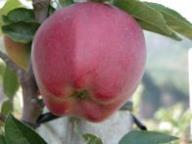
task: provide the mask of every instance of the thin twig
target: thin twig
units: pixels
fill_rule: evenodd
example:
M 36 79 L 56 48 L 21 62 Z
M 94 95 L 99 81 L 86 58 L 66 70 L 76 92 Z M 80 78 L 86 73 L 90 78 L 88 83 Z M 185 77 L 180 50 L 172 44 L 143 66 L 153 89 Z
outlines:
M 8 67 L 17 73 L 19 71 L 23 69 L 21 68 L 10 59 L 6 54 L 1 51 L 0 52 L 0 58 L 5 62 Z
M 142 130 L 147 131 L 147 127 L 133 114 L 131 114 L 133 121 L 136 125 L 136 126 Z
M 39 125 L 39 126 L 44 123 L 46 123 L 53 120 L 60 118 L 62 117 L 60 117 L 55 115 L 49 112 L 41 115 L 40 115 L 37 121 L 37 125 Z

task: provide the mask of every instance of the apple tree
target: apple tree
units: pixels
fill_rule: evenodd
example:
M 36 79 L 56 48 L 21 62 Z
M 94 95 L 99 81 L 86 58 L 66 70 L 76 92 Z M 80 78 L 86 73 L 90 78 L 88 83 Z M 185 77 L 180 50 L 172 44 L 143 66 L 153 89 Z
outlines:
M 48 143 L 34 130 L 45 123 L 64 116 L 68 117 L 72 116 L 71 120 L 75 122 L 81 117 L 83 121 L 90 121 L 99 122 L 106 119 L 118 110 L 130 110 L 130 102 L 127 103 L 128 97 L 132 95 L 143 74 L 146 53 L 143 30 L 154 32 L 178 41 L 181 41 L 185 37 L 192 39 L 192 24 L 175 11 L 159 4 L 134 0 L 90 0 L 87 2 L 79 2 L 71 0 L 39 0 L 25 1 L 33 4 L 31 6 L 17 0 L 4 0 L 0 10 L 1 19 L 0 20 L 1 33 L 5 49 L 0 50 L 0 56 L 2 60 L 0 72 L 2 79 L 3 91 L 6 97 L 2 99 L 0 118 L 0 143 L 5 144 L 19 144 L 23 143 L 28 144 L 32 143 L 39 144 L 44 144 Z M 160 144 L 178 140 L 176 136 L 171 136 L 158 132 L 150 131 L 131 113 L 133 121 L 141 130 L 132 130 L 121 138 L 118 144 Z M 95 134 L 89 133 L 83 133 L 77 126 L 76 130 L 84 141 L 85 144 L 103 144 L 103 140 Z M 23 105 L 21 115 L 14 114 L 15 108 L 14 97 L 19 90 L 22 94 L 22 101 Z M 45 112 L 44 107 L 46 107 L 51 111 Z

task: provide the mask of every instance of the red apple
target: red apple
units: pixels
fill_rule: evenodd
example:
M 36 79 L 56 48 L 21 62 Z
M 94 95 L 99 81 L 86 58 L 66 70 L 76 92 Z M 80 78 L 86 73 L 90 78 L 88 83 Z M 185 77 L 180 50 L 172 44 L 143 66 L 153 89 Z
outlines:
M 30 48 L 28 44 L 24 44 L 22 43 L 16 42 L 9 37 L 5 35 L 3 38 L 4 43 L 5 47 L 5 49 L 8 55 L 12 60 L 14 62 L 19 66 L 25 70 L 29 69 L 28 68 L 28 66 L 30 58 Z
M 136 22 L 131 16 L 115 7 L 105 4 L 87 2 L 85 3 L 78 3 L 63 9 L 57 11 L 42 24 L 35 36 L 32 49 L 32 62 L 35 76 L 37 83 L 46 105 L 53 114 L 60 115 L 71 115 L 81 117 L 94 122 L 98 122 L 107 118 L 111 115 L 123 105 L 133 93 L 143 74 L 146 52 L 144 38 L 142 30 Z

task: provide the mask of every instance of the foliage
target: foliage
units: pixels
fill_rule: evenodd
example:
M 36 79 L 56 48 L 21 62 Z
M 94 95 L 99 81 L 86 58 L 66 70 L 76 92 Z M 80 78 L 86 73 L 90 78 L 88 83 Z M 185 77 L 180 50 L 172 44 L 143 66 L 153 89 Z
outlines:
M 192 112 L 191 114 L 190 110 L 185 110 L 183 105 L 180 103 L 177 104 L 169 108 L 161 108 L 155 113 L 154 117 L 155 118 L 151 120 L 147 120 L 146 123 L 150 129 L 154 130 L 152 131 L 157 131 L 171 135 L 175 135 L 179 137 L 180 137 L 180 141 L 186 141 L 187 144 L 189 140 L 189 139 L 187 134 L 191 119 L 192 119 Z M 173 144 L 181 144 L 179 143 L 181 142 L 177 141 Z
M 176 32 L 185 36 L 189 38 L 190 39 L 192 39 L 192 24 L 189 22 L 178 13 L 174 11 L 159 4 L 150 3 L 142 2 L 135 0 L 114 0 L 113 2 L 115 6 L 116 6 L 124 10 L 130 14 L 136 19 L 143 29 L 161 34 L 177 40 L 181 40 L 181 39 L 176 33 Z
M 6 1 L 3 7 L 1 8 L 0 9 L 0 16 L 7 14 L 8 12 L 14 9 L 22 6 L 22 4 L 17 0 L 6 0 Z M 1 17 L 0 20 L 0 28 L 3 24 L 3 17 Z
M 86 144 L 103 144 L 102 140 L 98 137 L 92 134 L 87 134 L 89 133 L 83 135 L 84 140 L 85 138 Z
M 9 115 L 6 121 L 5 126 L 5 132 L 4 136 L 1 136 L 2 138 L 4 137 L 5 142 L 3 143 L 6 144 L 35 144 L 33 143 L 42 144 L 46 144 L 46 143 L 33 129 L 28 126 L 23 124 L 19 121 L 14 118 L 13 116 Z
M 184 110 L 184 106 L 181 104 L 177 104 L 169 108 L 162 108 L 157 111 L 155 115 L 155 119 L 159 122 L 162 122 L 159 125 L 159 129 L 169 133 L 172 134 L 182 137 L 184 135 L 188 128 L 191 120 L 192 118 L 192 112 L 191 114 L 190 110 Z M 165 126 L 166 124 L 167 126 L 167 127 Z
M 179 35 L 182 35 L 192 40 L 192 24 L 189 22 L 178 13 L 168 8 L 158 4 L 146 2 L 142 2 L 137 0 L 109 0 L 109 2 L 132 15 L 137 21 L 143 29 L 163 35 L 171 38 L 176 40 L 180 40 L 183 38 Z M 6 0 L 5 4 L 0 10 L 0 15 L 2 16 L 0 19 L 0 27 L 2 28 L 2 32 L 10 37 L 15 41 L 25 43 L 31 43 L 36 32 L 36 31 L 40 25 L 39 23 L 35 21 L 35 17 L 33 13 L 33 10 L 25 8 L 21 2 L 17 0 Z M 5 123 L 4 133 L 0 135 L 0 143 L 3 144 L 32 144 L 30 143 L 47 144 L 32 128 L 23 124 L 12 116 L 9 115 Z M 151 131 L 147 132 L 143 131 L 132 131 L 124 136 L 118 144 L 129 144 L 127 143 L 136 144 L 154 144 L 167 143 L 173 140 L 175 140 L 178 138 L 165 134 Z M 16 74 L 11 71 L 6 67 L 1 67 L 0 66 L 1 70 L 0 74 L 3 75 L 3 85 L 6 98 L 1 106 L 1 114 L 7 115 L 13 111 L 13 98 L 19 87 L 18 78 L 17 80 Z M 180 135 L 179 132 L 186 130 L 187 125 L 185 124 L 191 119 L 191 114 L 180 112 L 175 118 L 169 117 L 173 113 L 177 113 L 174 108 L 169 111 L 162 109 L 156 114 L 156 118 L 159 122 L 163 120 L 170 123 L 172 128 L 171 130 L 173 135 Z M 102 140 L 96 136 L 92 134 L 83 134 L 82 136 L 87 144 L 102 144 Z M 58 8 L 63 6 L 67 6 L 75 2 L 72 0 L 59 0 L 54 7 Z M 50 13 L 54 13 L 54 8 L 50 7 Z M 179 117 L 181 119 L 178 121 Z M 179 125 L 181 123 L 184 125 Z
M 135 130 L 128 133 L 128 134 L 123 137 L 119 143 L 120 144 L 162 144 L 170 142 L 179 139 L 176 137 L 170 136 L 162 133 L 149 131 L 150 132 L 144 131 L 137 131 Z

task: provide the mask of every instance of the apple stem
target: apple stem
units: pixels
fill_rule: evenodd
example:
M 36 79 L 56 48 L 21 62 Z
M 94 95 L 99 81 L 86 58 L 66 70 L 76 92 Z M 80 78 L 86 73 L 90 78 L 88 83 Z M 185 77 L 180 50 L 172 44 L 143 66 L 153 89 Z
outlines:
M 146 131 L 147 131 L 147 127 L 133 114 L 131 112 L 131 116 L 135 125 L 140 129 Z
M 60 117 L 53 114 L 49 112 L 46 113 L 42 114 L 41 114 L 37 120 L 36 122 L 37 126 L 39 126 L 44 123 L 46 123 L 53 120 L 60 118 Z

